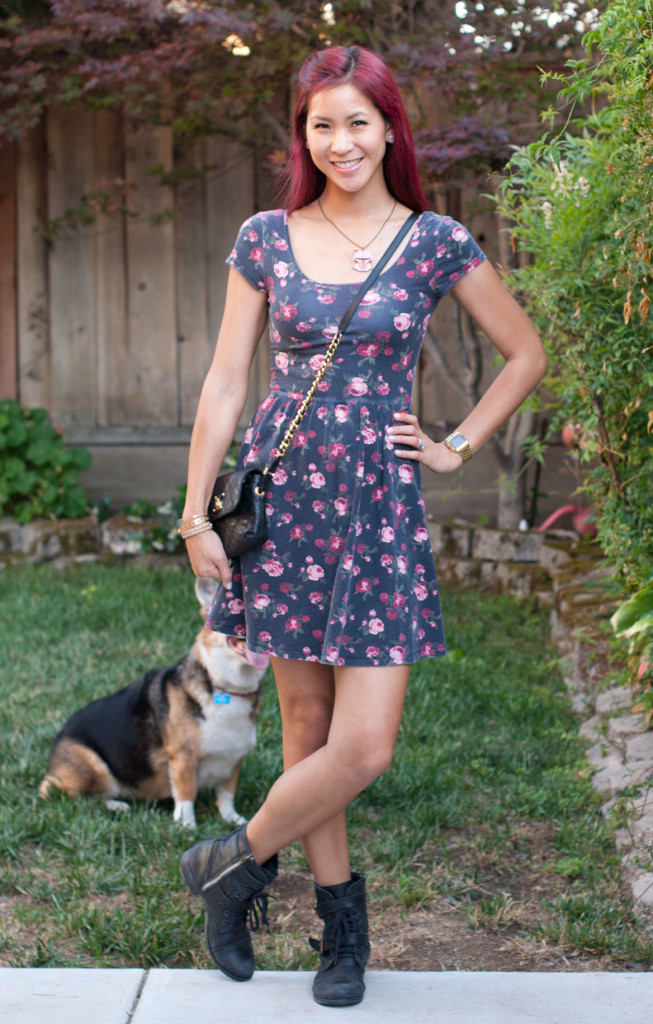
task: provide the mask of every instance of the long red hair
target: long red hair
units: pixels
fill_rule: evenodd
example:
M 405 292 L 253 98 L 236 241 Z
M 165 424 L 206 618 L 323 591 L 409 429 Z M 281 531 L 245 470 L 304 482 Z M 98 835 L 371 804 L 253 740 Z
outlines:
M 427 209 L 427 203 L 421 187 L 409 120 L 400 92 L 387 66 L 378 55 L 360 46 L 325 48 L 306 59 L 299 72 L 299 91 L 293 126 L 293 142 L 282 177 L 282 203 L 290 213 L 311 203 L 323 192 L 326 181 L 324 174 L 317 169 L 306 146 L 306 123 L 310 101 L 316 92 L 350 82 L 373 103 L 390 127 L 395 141 L 388 144 L 383 164 L 386 185 L 393 197 L 410 209 L 421 212 Z

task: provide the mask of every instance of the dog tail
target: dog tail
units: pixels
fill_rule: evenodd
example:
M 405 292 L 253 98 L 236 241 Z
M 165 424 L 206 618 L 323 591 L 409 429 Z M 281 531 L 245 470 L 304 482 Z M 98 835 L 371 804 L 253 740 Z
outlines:
M 64 787 L 60 779 L 51 774 L 47 774 L 40 784 L 38 791 L 39 798 L 44 799 L 48 798 L 54 789 L 64 790 Z

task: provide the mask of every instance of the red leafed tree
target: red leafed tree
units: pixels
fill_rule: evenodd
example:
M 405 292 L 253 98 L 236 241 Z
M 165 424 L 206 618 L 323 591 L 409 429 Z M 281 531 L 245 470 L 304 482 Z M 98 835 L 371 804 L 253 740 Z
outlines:
M 559 65 L 576 45 L 591 9 L 582 1 L 564 3 L 564 16 L 545 16 L 539 0 L 496 0 L 492 3 L 448 0 L 347 0 L 244 3 L 240 0 L 48 0 L 0 0 L 0 137 L 15 137 L 37 122 L 48 105 L 83 100 L 96 107 L 119 107 L 136 120 L 172 123 L 178 139 L 221 133 L 284 148 L 288 140 L 283 99 L 299 63 L 313 49 L 327 45 L 360 43 L 385 54 L 412 100 L 417 143 L 427 178 L 465 180 L 485 178 L 489 170 L 503 168 L 512 145 L 532 137 L 539 97 L 537 66 Z M 438 123 L 433 123 L 433 100 L 437 101 Z

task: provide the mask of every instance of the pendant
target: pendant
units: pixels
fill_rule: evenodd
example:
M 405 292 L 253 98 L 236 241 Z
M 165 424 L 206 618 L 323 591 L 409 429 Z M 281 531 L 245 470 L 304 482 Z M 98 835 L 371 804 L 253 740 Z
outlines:
M 373 257 L 371 253 L 365 249 L 358 248 L 354 252 L 352 258 L 352 265 L 353 269 L 364 274 L 372 270 L 373 264 Z

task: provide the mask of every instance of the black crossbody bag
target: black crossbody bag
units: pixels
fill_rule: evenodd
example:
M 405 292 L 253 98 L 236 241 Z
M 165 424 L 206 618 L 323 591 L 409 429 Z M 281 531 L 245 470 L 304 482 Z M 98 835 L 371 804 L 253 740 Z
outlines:
M 330 344 L 320 367 L 295 416 L 289 426 L 280 444 L 275 457 L 263 470 L 252 467 L 219 475 L 215 482 L 207 512 L 212 528 L 218 533 L 228 558 L 234 558 L 259 547 L 266 538 L 266 521 L 265 508 L 266 478 L 271 476 L 279 461 L 286 453 L 318 386 L 330 364 L 351 319 L 362 299 L 376 281 L 382 270 L 419 217 L 419 213 L 413 212 L 404 223 L 374 268 L 359 289 L 342 319 L 337 333 Z

